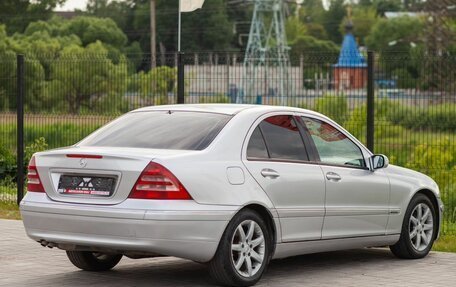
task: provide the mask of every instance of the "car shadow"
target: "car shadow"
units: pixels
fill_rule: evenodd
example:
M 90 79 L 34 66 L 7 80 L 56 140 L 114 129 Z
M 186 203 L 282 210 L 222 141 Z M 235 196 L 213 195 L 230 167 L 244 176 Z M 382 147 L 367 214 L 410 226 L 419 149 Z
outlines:
M 159 258 L 141 259 L 137 260 L 123 259 L 117 267 L 107 272 L 86 272 L 71 268 L 69 272 L 60 272 L 50 275 L 45 275 L 23 283 L 36 286 L 51 285 L 79 286 L 83 285 L 110 286 L 215 286 L 205 265 L 186 260 L 170 257 Z M 341 273 L 361 272 L 355 268 L 362 266 L 364 268 L 381 268 L 390 264 L 395 261 L 394 256 L 386 249 L 379 249 L 361 249 L 304 255 L 278 260 L 273 260 L 263 278 L 257 286 L 282 286 L 284 276 L 290 282 L 302 282 L 303 278 L 313 279 L 316 275 L 323 278 Z

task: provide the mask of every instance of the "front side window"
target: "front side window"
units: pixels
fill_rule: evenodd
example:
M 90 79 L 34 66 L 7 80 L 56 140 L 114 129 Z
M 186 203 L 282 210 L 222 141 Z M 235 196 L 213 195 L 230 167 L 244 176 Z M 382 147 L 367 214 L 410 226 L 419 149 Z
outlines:
M 344 134 L 328 123 L 315 119 L 303 117 L 303 121 L 308 130 L 315 145 L 322 163 L 355 167 L 366 167 L 363 155 L 359 147 L 354 143 Z
M 282 115 L 278 116 L 272 116 L 262 121 L 259 126 L 263 135 L 269 152 L 270 158 L 275 159 L 295 160 L 304 161 L 308 161 L 308 158 L 301 135 L 295 121 L 292 116 L 286 115 Z

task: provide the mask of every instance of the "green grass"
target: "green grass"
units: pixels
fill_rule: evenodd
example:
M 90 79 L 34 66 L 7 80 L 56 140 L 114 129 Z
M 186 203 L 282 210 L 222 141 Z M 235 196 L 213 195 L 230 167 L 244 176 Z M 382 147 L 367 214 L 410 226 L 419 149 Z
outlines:
M 433 247 L 433 251 L 450 252 L 456 252 L 456 235 L 443 235 L 438 239 L 440 240 L 436 241 Z
M 21 217 L 18 206 L 17 205 L 15 202 L 4 202 L 0 201 L 0 218 L 5 219 L 14 219 L 19 220 L 22 218 Z

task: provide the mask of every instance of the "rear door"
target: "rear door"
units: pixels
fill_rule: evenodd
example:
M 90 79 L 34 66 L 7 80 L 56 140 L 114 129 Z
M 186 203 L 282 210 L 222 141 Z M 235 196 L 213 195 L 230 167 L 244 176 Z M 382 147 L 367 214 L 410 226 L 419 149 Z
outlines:
M 325 185 L 321 168 L 316 164 L 309 161 L 309 157 L 305 147 L 302 135 L 292 114 L 277 114 L 261 117 L 252 128 L 246 140 L 243 155 L 243 162 L 251 174 L 267 194 L 273 203 L 280 217 L 283 242 L 320 239 L 324 215 Z
M 369 171 L 362 149 L 343 132 L 324 120 L 310 117 L 301 117 L 312 142 L 312 149 L 317 153 L 326 182 L 326 200 L 325 204 L 326 210 L 322 234 L 323 239 L 364 236 L 381 235 L 385 234 L 389 211 L 389 180 L 383 170 Z

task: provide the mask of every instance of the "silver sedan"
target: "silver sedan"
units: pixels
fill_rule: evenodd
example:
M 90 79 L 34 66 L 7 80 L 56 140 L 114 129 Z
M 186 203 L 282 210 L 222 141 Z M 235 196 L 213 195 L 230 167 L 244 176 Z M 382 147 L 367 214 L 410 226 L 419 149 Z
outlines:
M 437 184 L 427 176 L 411 170 L 390 165 L 386 156 L 373 154 L 337 123 L 318 113 L 298 108 L 245 105 L 178 105 L 142 108 L 128 113 L 99 129 L 74 146 L 36 153 L 31 160 L 28 169 L 28 191 L 21 204 L 22 217 L 28 236 L 42 245 L 66 250 L 69 260 L 78 268 L 91 271 L 102 271 L 112 269 L 123 256 L 138 258 L 157 256 L 175 256 L 208 264 L 209 270 L 217 283 L 232 286 L 251 286 L 260 279 L 271 259 L 325 251 L 376 246 L 390 246 L 392 252 L 400 258 L 420 258 L 427 255 L 439 233 L 443 207 Z

